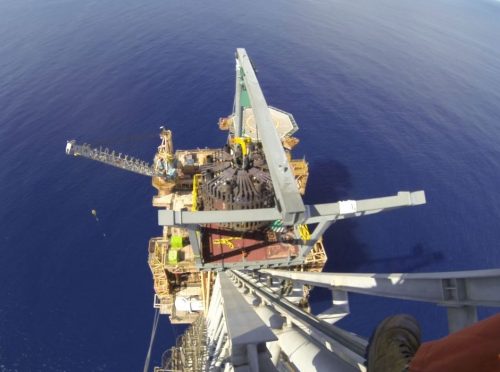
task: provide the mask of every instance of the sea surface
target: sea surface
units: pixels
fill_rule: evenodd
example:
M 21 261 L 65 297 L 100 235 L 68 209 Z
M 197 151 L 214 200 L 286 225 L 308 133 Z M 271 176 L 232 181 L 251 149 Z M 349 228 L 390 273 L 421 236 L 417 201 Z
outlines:
M 300 127 L 300 143 L 294 155 L 308 159 L 311 173 L 306 202 L 312 203 L 392 195 L 401 190 L 425 190 L 428 204 L 336 223 L 325 236 L 329 271 L 354 272 L 418 272 L 498 268 L 500 259 L 500 2 L 491 0 L 260 0 L 250 1 L 152 0 L 146 1 L 0 0 L 0 371 L 136 371 L 142 368 L 151 333 L 153 292 L 147 260 L 147 239 L 161 233 L 151 201 L 154 192 L 149 179 L 84 159 L 68 157 L 64 152 L 67 139 L 75 139 L 151 160 L 159 140 L 157 134 L 161 124 L 173 130 L 176 149 L 222 145 L 226 136 L 217 129 L 217 118 L 231 113 L 234 89 L 234 51 L 244 46 L 256 65 L 262 88 L 270 104 L 293 113 Z M 400 312 L 413 313 L 421 322 L 425 340 L 446 335 L 446 310 L 437 306 L 352 295 L 351 314 L 340 325 L 366 337 L 383 317 Z M 183 328 L 161 319 L 152 358 L 157 364 L 164 349 L 170 347 Z M 327 306 L 328 294 L 317 290 L 313 299 L 315 309 Z M 494 311 L 480 311 L 481 318 Z M 90 212 L 96 209 L 98 222 Z

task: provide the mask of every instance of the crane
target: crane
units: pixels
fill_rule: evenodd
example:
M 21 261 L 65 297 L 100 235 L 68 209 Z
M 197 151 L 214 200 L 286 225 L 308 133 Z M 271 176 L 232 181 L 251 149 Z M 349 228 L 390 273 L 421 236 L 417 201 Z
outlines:
M 66 146 L 66 154 L 68 155 L 79 156 L 100 162 L 138 174 L 151 177 L 155 175 L 156 173 L 153 167 L 146 162 L 134 157 L 120 153 L 116 154 L 114 150 L 110 152 L 111 149 L 99 147 L 100 148 L 92 147 L 89 143 L 77 144 L 75 140 L 68 140 Z

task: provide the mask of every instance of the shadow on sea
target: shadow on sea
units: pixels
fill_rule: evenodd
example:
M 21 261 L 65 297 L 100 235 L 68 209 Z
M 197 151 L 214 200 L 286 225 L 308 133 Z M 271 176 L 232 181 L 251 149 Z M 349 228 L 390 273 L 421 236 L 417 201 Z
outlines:
M 323 241 L 328 257 L 325 271 L 348 272 L 356 271 L 357 268 L 367 261 L 367 247 L 356 235 L 358 224 L 355 219 L 350 219 L 337 222 L 331 226 L 323 236 Z M 308 204 L 326 203 L 339 201 L 348 199 L 352 185 L 351 174 L 346 166 L 337 161 L 322 159 L 309 163 L 310 174 L 307 187 L 305 201 Z
M 412 272 L 431 263 L 443 259 L 442 252 L 435 252 L 425 247 L 423 243 L 417 243 L 411 249 L 409 254 L 378 258 L 371 258 L 369 246 L 358 237 L 359 222 L 357 218 L 339 221 L 331 226 L 323 236 L 323 240 L 328 259 L 324 269 L 325 272 L 389 273 L 394 272 Z M 346 166 L 336 161 L 325 160 L 310 162 L 310 177 L 305 199 L 306 204 L 326 203 L 349 199 L 351 197 L 352 182 L 349 170 Z M 331 296 L 328 289 L 317 287 L 311 294 L 310 302 L 316 313 L 326 310 L 330 305 L 326 300 Z
M 442 253 L 433 251 L 422 243 L 418 243 L 413 246 L 408 254 L 379 258 L 370 258 L 369 246 L 358 237 L 359 221 L 355 218 L 338 221 L 332 225 L 323 236 L 324 244 L 328 257 L 324 271 L 331 272 L 412 272 L 433 262 L 443 259 Z M 305 200 L 306 204 L 326 203 L 349 199 L 352 186 L 351 174 L 346 166 L 337 161 L 327 160 L 318 160 L 310 163 L 310 175 Z

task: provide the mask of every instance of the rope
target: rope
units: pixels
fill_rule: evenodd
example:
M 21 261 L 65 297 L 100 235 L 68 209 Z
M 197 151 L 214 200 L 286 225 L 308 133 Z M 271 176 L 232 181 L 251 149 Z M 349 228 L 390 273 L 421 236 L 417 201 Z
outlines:
M 158 324 L 159 316 L 159 309 L 157 308 L 155 312 L 150 342 L 148 350 L 146 357 L 143 372 L 148 372 L 149 368 L 150 361 L 152 349 Z

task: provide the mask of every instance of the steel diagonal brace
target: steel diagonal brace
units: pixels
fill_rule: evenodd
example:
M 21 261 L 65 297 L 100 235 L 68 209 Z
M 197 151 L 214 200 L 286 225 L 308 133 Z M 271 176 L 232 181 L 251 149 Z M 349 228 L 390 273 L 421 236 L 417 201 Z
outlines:
M 298 189 L 296 181 L 279 136 L 272 120 L 268 105 L 258 82 L 254 69 L 244 48 L 237 48 L 237 60 L 240 66 L 245 87 L 249 97 L 260 139 L 261 140 L 272 181 L 282 221 L 287 225 L 293 225 L 303 218 L 305 207 Z
M 311 234 L 310 238 L 301 245 L 299 253 L 299 258 L 305 259 L 316 243 L 335 220 L 355 217 L 377 213 L 407 206 L 414 206 L 426 203 L 424 190 L 414 192 L 399 192 L 395 196 L 367 199 L 357 201 L 353 200 L 342 201 L 335 203 L 307 206 L 304 224 L 312 224 L 317 223 L 317 225 Z

